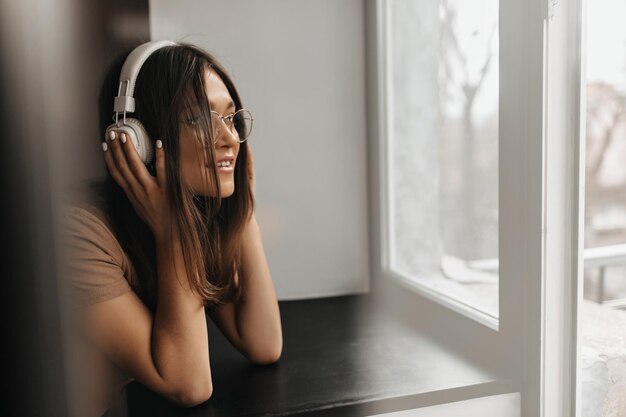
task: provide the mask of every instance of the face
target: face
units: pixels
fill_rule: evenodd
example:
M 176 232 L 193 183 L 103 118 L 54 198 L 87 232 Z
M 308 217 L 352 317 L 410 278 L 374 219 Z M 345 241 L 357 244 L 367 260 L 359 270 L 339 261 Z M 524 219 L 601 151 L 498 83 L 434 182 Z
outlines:
M 224 159 L 230 159 L 230 167 L 223 167 L 217 166 L 222 198 L 231 196 L 235 189 L 234 172 L 240 146 L 237 135 L 232 133 L 223 123 L 218 137 L 213 139 L 218 142 L 214 144 L 215 148 L 216 161 L 205 161 L 202 141 L 197 140 L 194 126 L 183 122 L 180 126 L 180 153 L 182 174 L 183 180 L 191 189 L 197 195 L 211 196 L 216 197 L 216 191 L 208 188 L 212 188 L 208 182 L 210 166 Z M 204 82 L 211 109 L 223 116 L 231 114 L 237 110 L 226 86 L 218 74 L 212 71 L 206 70 L 204 77 Z

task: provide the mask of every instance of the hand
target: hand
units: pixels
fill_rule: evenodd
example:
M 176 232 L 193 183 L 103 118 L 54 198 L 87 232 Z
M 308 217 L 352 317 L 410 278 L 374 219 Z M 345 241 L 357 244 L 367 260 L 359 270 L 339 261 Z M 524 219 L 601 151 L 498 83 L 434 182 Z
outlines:
M 156 240 L 170 238 L 171 212 L 167 191 L 164 152 L 162 147 L 156 146 L 155 161 L 156 177 L 152 176 L 140 158 L 131 140 L 123 133 L 117 135 L 113 131 L 107 141 L 103 143 L 104 157 L 109 173 L 123 190 L 140 218 L 144 221 L 151 230 Z
M 247 164 L 248 168 L 249 184 L 252 191 L 253 196 L 255 196 L 255 191 L 256 185 L 254 167 L 254 162 L 253 157 L 252 150 L 248 142 L 246 142 L 247 150 L 247 158 L 248 162 Z

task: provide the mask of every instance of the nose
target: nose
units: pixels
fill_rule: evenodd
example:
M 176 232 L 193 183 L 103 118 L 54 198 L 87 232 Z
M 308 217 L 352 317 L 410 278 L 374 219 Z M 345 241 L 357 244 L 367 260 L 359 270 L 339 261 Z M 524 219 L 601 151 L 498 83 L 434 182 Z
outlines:
M 219 122 L 223 124 L 222 125 L 219 133 L 216 139 L 216 147 L 222 147 L 227 146 L 229 147 L 237 145 L 239 142 L 237 135 L 231 131 L 231 130 L 226 124 L 223 120 Z

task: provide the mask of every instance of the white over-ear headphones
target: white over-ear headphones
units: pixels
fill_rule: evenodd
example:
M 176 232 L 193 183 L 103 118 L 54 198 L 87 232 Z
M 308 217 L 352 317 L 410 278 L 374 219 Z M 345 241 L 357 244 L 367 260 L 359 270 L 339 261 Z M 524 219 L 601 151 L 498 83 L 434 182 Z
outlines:
M 133 113 L 135 109 L 134 91 L 136 79 L 143 64 L 152 53 L 161 48 L 168 46 L 174 46 L 179 44 L 169 41 L 151 41 L 143 44 L 134 49 L 129 55 L 125 61 L 121 70 L 119 86 L 117 95 L 114 100 L 115 122 L 106 128 L 106 138 L 113 132 L 119 137 L 120 133 L 125 133 L 127 138 L 131 140 L 144 164 L 150 164 L 154 157 L 154 146 L 153 142 L 149 137 L 146 130 L 138 119 L 127 117 L 126 113 Z

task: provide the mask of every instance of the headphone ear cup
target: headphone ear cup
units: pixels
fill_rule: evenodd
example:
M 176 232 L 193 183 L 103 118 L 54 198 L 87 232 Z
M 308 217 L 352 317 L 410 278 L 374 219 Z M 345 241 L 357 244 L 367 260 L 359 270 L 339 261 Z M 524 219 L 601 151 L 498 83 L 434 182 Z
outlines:
M 154 145 L 142 123 L 138 119 L 132 118 L 126 118 L 126 124 L 131 127 L 134 131 L 134 138 L 133 143 L 144 164 L 150 164 L 154 159 Z
M 126 118 L 124 123 L 117 124 L 113 124 L 108 127 L 106 131 L 107 138 L 110 131 L 114 131 L 119 138 L 120 133 L 125 133 L 127 137 L 131 140 L 139 156 L 143 162 L 146 165 L 152 162 L 154 158 L 154 146 L 145 129 L 139 120 L 134 118 Z

